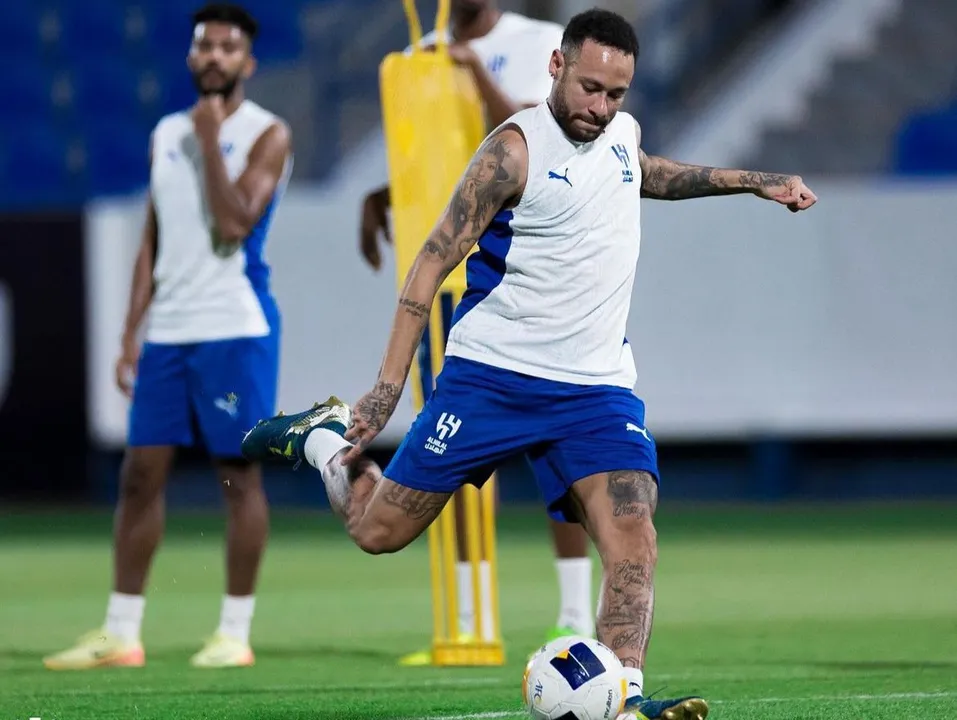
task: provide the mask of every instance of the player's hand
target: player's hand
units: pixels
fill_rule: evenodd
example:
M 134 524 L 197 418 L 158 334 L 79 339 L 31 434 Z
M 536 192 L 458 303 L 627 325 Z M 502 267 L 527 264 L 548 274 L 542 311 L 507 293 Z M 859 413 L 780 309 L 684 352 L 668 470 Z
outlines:
M 458 65 L 469 68 L 475 67 L 481 63 L 478 56 L 472 48 L 466 43 L 456 42 L 448 45 L 447 47 L 450 58 Z M 435 52 L 438 47 L 434 44 L 424 46 L 423 50 L 429 52 Z
M 779 176 L 772 176 L 777 181 L 759 187 L 756 192 L 760 197 L 780 203 L 795 213 L 809 208 L 816 203 L 817 197 L 805 184 L 800 176 L 792 176 L 783 175 Z
M 217 94 L 211 94 L 199 98 L 192 112 L 192 118 L 196 135 L 207 146 L 217 146 L 220 129 L 226 115 L 222 96 Z
M 401 395 L 402 385 L 380 381 L 353 406 L 352 413 L 352 424 L 345 434 L 345 439 L 355 444 L 341 460 L 342 465 L 349 465 L 361 456 L 364 451 L 386 425 L 391 417 Z
M 130 338 L 124 338 L 122 344 L 121 353 L 115 365 L 115 380 L 118 388 L 127 398 L 131 398 L 136 370 L 139 357 L 139 348 L 135 340 Z
M 448 46 L 448 51 L 451 58 L 458 65 L 469 68 L 475 67 L 481 63 L 475 51 L 467 43 L 453 43 Z
M 360 231 L 360 252 L 370 266 L 377 271 L 381 268 L 382 261 L 378 241 L 378 234 L 382 233 L 387 243 L 392 244 L 392 237 L 388 219 L 389 199 L 389 188 L 385 187 L 368 194 L 365 198 L 362 207 Z

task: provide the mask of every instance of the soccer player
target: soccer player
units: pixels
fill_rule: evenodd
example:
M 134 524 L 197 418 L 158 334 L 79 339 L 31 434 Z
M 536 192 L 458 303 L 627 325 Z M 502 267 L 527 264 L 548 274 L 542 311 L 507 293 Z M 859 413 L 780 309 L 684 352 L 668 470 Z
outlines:
M 539 105 L 548 95 L 552 85 L 547 66 L 552 53 L 560 44 L 564 28 L 556 23 L 532 19 L 513 12 L 502 12 L 494 0 L 452 0 L 450 8 L 451 39 L 448 52 L 455 61 L 471 71 L 482 100 L 490 127 L 494 128 L 522 109 Z M 559 588 L 559 605 L 556 623 L 546 634 L 546 641 L 567 634 L 594 636 L 594 615 L 592 595 L 592 566 L 587 535 L 580 524 L 567 523 L 552 519 L 550 525 L 556 557 L 555 565 Z M 463 637 L 475 635 L 475 612 L 484 613 L 482 627 L 492 630 L 490 568 L 484 560 L 480 568 L 480 597 L 483 601 L 481 609 L 473 607 L 472 577 L 464 535 L 460 530 L 458 541 L 459 562 L 457 566 L 458 628 Z M 381 267 L 379 236 L 392 242 L 388 223 L 389 187 L 383 187 L 367 195 L 363 203 L 360 238 L 360 251 L 370 266 L 377 270 Z M 400 662 L 405 665 L 426 665 L 431 663 L 431 652 L 423 651 L 404 656 Z M 422 46 L 435 46 L 437 37 L 434 31 L 423 37 Z M 462 528 L 464 514 L 456 526 Z
M 794 212 L 810 208 L 817 200 L 799 176 L 693 166 L 644 153 L 639 124 L 620 108 L 632 80 L 639 45 L 630 25 L 616 13 L 594 9 L 573 17 L 549 63 L 554 83 L 547 102 L 519 112 L 485 138 L 413 265 L 400 297 L 386 353 L 373 389 L 350 408 L 334 397 L 306 412 L 261 421 L 243 440 L 247 457 L 304 460 L 320 471 L 330 500 L 354 541 L 367 553 L 390 553 L 404 548 L 424 531 L 463 483 L 481 483 L 502 459 L 520 451 L 528 456 L 550 513 L 582 523 L 597 548 L 603 568 L 603 596 L 597 620 L 598 639 L 615 651 L 630 675 L 625 717 L 695 720 L 707 716 L 707 701 L 697 696 L 655 700 L 645 698 L 643 671 L 652 625 L 659 477 L 654 439 L 645 422 L 645 405 L 632 391 L 636 378 L 634 358 L 624 337 L 640 246 L 640 197 L 673 200 L 746 193 L 781 204 Z M 454 318 L 445 364 L 435 390 L 384 473 L 361 454 L 393 414 L 439 284 L 478 242 L 479 250 L 468 259 L 469 288 Z
M 244 82 L 256 68 L 251 51 L 258 24 L 242 7 L 215 3 L 196 12 L 188 63 L 200 96 L 192 109 L 161 118 L 151 137 L 151 177 L 147 217 L 133 279 L 129 308 L 116 372 L 119 388 L 132 397 L 127 449 L 122 468 L 114 531 L 114 579 L 104 626 L 86 635 L 73 647 L 43 660 L 50 669 L 83 669 L 107 666 L 143 666 L 146 658 L 140 636 L 148 571 L 164 529 L 164 489 L 176 447 L 193 443 L 192 414 L 215 464 L 228 513 L 226 560 L 227 585 L 218 629 L 191 661 L 197 667 L 214 668 L 252 665 L 255 657 L 248 643 L 257 575 L 268 532 L 268 508 L 259 465 L 243 458 L 240 445 L 244 434 L 261 416 L 275 412 L 279 353 L 279 313 L 269 288 L 269 268 L 264 259 L 265 238 L 291 167 L 290 132 L 284 121 L 244 97 Z M 142 353 L 137 353 L 137 331 L 149 310 Z

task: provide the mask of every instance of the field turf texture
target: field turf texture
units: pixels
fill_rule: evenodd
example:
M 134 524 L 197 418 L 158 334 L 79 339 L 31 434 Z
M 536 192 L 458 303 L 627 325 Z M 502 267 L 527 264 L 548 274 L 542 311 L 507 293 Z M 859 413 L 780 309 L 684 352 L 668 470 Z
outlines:
M 353 547 L 330 514 L 275 512 L 252 631 L 258 665 L 248 670 L 195 670 L 186 661 L 217 623 L 222 589 L 222 517 L 215 514 L 171 513 L 167 535 L 154 566 L 144 620 L 147 668 L 64 673 L 46 671 L 39 660 L 102 622 L 110 579 L 110 513 L 5 511 L 0 518 L 0 720 L 200 719 L 312 720 L 402 718 L 521 719 L 520 680 L 524 660 L 556 618 L 557 587 L 544 514 L 535 508 L 508 508 L 499 517 L 501 602 L 509 665 L 490 669 L 399 668 L 395 658 L 429 640 L 431 619 L 425 538 L 396 556 L 368 557 Z M 957 713 L 957 505 L 861 505 L 802 507 L 688 507 L 664 504 L 658 518 L 660 552 L 654 637 L 646 674 L 646 691 L 669 696 L 700 692 L 712 702 L 712 718 L 741 720 L 953 718 Z

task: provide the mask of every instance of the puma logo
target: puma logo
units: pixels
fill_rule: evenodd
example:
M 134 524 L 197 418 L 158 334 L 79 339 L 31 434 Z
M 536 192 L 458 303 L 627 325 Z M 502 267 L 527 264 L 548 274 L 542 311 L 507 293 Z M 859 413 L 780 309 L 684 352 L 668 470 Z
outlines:
M 568 178 L 568 170 L 567 167 L 563 176 L 554 171 L 550 170 L 548 175 L 548 179 L 556 179 L 561 180 L 568 184 L 572 188 L 572 184 Z

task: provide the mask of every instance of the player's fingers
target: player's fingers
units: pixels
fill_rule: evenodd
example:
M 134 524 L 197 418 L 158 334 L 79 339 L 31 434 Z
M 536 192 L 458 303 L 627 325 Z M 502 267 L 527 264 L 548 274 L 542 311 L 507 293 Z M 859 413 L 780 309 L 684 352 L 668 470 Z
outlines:
M 361 435 L 363 429 L 358 422 L 353 424 L 348 428 L 344 434 L 344 439 L 350 442 L 355 442 L 357 438 Z
M 368 443 L 368 441 L 364 436 L 359 438 L 342 458 L 340 463 L 343 465 L 349 465 L 359 459 Z

